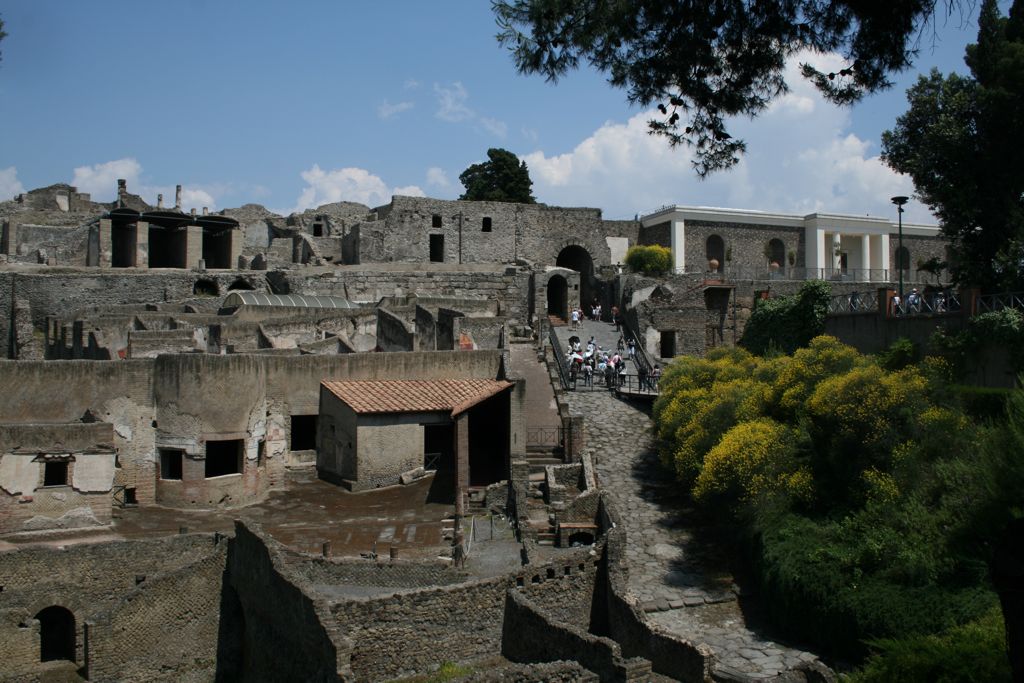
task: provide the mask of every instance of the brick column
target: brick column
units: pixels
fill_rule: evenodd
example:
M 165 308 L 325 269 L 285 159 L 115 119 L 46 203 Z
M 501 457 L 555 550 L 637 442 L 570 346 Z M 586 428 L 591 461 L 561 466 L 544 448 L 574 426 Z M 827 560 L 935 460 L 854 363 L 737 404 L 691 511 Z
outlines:
M 98 266 L 102 268 L 108 268 L 112 267 L 112 223 L 111 219 L 101 219 L 99 224 L 98 255 Z
M 187 230 L 184 268 L 189 269 L 195 269 L 199 267 L 199 262 L 202 258 L 202 246 L 203 230 L 201 226 L 195 225 L 189 225 L 185 228 Z
M 239 259 L 242 253 L 244 238 L 242 230 L 238 228 L 230 229 L 230 245 L 229 268 L 233 269 L 240 268 L 239 263 Z
M 133 261 L 133 266 L 141 268 L 148 268 L 148 236 L 149 226 L 148 222 L 138 221 L 135 226 L 135 257 Z

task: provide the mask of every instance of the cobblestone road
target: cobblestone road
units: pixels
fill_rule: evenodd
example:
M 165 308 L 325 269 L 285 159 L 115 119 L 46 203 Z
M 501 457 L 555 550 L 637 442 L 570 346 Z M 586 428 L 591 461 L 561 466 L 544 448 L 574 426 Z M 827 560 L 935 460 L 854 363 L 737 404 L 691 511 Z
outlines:
M 629 587 L 651 621 L 688 640 L 707 643 L 715 652 L 717 665 L 723 673 L 728 671 L 754 679 L 768 679 L 803 662 L 817 659 L 813 654 L 783 646 L 750 631 L 733 589 L 733 577 L 721 568 L 727 564 L 711 550 L 715 545 L 703 542 L 686 521 L 687 510 L 676 494 L 676 485 L 660 464 L 653 448 L 650 417 L 644 408 L 619 400 L 609 391 L 569 391 L 568 400 L 572 413 L 584 415 L 587 438 L 601 485 L 613 501 L 627 528 L 627 552 L 630 574 Z M 576 333 L 585 342 L 593 335 L 600 346 L 613 349 L 618 335 L 609 324 L 588 322 Z M 564 344 L 572 333 L 566 328 L 556 329 Z

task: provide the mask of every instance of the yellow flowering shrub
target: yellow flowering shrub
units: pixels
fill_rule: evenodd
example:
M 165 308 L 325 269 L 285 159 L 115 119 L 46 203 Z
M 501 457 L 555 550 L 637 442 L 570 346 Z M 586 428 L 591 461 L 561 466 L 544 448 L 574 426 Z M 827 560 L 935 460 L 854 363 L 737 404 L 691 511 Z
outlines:
M 805 494 L 810 475 L 799 474 L 794 457 L 794 436 L 791 428 L 767 418 L 761 418 L 736 425 L 708 452 L 693 490 L 694 498 L 701 503 L 719 502 L 728 505 L 751 500 L 764 494 L 789 491 L 791 486 Z
M 834 337 L 822 335 L 813 339 L 808 347 L 797 350 L 793 355 L 791 361 L 781 369 L 773 386 L 774 399 L 780 410 L 791 415 L 795 415 L 811 395 L 819 382 L 834 375 L 845 372 L 860 364 L 868 364 L 868 360 L 851 347 L 843 344 Z

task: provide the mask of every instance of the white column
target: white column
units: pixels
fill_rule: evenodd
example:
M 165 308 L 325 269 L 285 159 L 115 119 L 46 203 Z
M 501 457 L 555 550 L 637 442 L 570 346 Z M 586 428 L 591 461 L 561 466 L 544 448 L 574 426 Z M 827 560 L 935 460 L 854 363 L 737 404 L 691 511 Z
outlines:
M 685 222 L 682 220 L 673 220 L 670 224 L 670 234 L 671 246 L 673 257 L 673 271 L 676 273 L 685 273 Z
M 826 263 L 825 258 L 825 234 L 824 230 L 816 228 L 808 227 L 805 233 L 805 261 L 804 265 L 808 272 L 807 279 L 816 279 L 822 277 L 822 271 L 825 267 Z
M 872 235 L 873 244 L 872 249 L 872 256 L 873 258 L 872 267 L 879 271 L 875 278 L 881 282 L 891 281 L 892 278 L 888 272 L 889 266 L 889 234 Z
M 861 237 L 861 252 L 860 267 L 865 269 L 862 280 L 868 282 L 872 281 L 872 275 L 869 270 L 871 267 L 871 258 L 870 235 L 864 233 Z

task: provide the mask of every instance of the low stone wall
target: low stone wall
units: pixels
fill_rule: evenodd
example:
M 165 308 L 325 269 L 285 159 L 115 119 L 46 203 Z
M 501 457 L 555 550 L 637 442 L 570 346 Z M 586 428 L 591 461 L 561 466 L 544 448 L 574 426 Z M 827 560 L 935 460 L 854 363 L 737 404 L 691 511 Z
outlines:
M 621 645 L 623 655 L 630 657 L 640 656 L 650 660 L 653 671 L 683 681 L 697 682 L 710 680 L 713 655 L 708 646 L 683 640 L 646 621 L 638 605 L 628 594 L 628 572 L 625 551 L 626 547 L 625 528 L 616 522 L 615 513 L 606 501 L 602 501 L 600 512 L 603 526 L 607 529 L 604 558 L 607 584 L 605 589 L 609 635 Z
M 570 657 L 598 675 L 602 681 L 648 681 L 651 673 L 650 662 L 640 658 L 625 660 L 618 644 L 607 638 L 592 635 L 569 623 L 554 618 L 525 595 L 515 591 L 508 591 L 504 623 L 505 634 L 502 643 L 502 654 L 514 661 L 556 661 Z
M 325 559 L 286 551 L 282 559 L 292 573 L 301 577 L 313 585 L 342 585 L 396 588 L 413 588 L 456 584 L 464 582 L 469 578 L 469 574 L 439 561 L 434 563 L 398 560 Z

